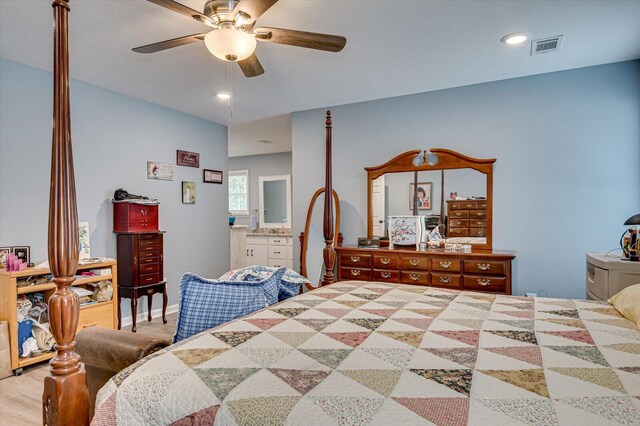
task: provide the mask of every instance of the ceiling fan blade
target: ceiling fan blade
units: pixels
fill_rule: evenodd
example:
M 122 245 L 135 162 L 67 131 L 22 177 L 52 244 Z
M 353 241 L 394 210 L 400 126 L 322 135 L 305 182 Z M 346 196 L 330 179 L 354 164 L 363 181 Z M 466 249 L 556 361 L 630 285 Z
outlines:
M 212 20 L 207 16 L 197 11 L 179 3 L 175 1 L 171 0 L 146 0 L 157 5 L 161 6 L 170 10 L 181 14 L 185 16 L 190 17 L 200 22 L 210 26 L 214 26 Z
M 263 41 L 300 47 L 334 52 L 338 52 L 342 50 L 346 43 L 346 37 L 340 36 L 293 30 L 267 27 L 263 27 L 253 30 L 256 35 L 256 39 Z
M 245 24 L 251 24 L 256 20 L 279 0 L 241 0 L 236 6 L 233 11 L 234 16 L 241 11 L 250 16 L 250 19 L 247 20 Z
M 138 47 L 131 49 L 135 52 L 148 54 L 188 44 L 195 42 L 204 40 L 205 34 L 201 33 L 199 34 L 194 34 L 186 36 L 163 41 L 143 46 Z
M 264 73 L 264 70 L 262 66 L 255 53 L 253 53 L 249 58 L 237 62 L 246 77 L 253 77 L 258 76 Z

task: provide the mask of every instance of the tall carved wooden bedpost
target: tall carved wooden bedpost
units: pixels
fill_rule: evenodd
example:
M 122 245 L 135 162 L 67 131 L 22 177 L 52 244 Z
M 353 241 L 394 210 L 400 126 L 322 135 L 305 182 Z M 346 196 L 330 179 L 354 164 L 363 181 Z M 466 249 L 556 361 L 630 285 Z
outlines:
M 333 247 L 334 241 L 334 226 L 333 197 L 330 195 L 333 193 L 332 182 L 332 130 L 331 111 L 328 109 L 326 117 L 326 168 L 325 185 L 323 235 L 325 240 L 325 247 L 323 250 L 323 256 L 325 267 L 325 271 L 321 285 L 327 285 L 335 282 L 335 277 L 334 270 L 336 253 Z
M 53 0 L 54 26 L 54 57 L 53 78 L 54 82 L 52 158 L 48 236 L 48 255 L 50 267 L 57 290 L 49 300 L 49 314 L 51 331 L 56 341 L 56 355 L 50 362 L 50 375 L 45 378 L 43 398 L 43 423 L 47 425 L 80 425 L 89 423 L 89 399 L 85 372 L 79 356 L 73 351 L 75 344 L 74 340 L 79 316 L 79 300 L 70 287 L 78 267 L 79 245 L 77 211 L 71 137 L 69 94 L 68 16 L 69 8 L 67 0 Z

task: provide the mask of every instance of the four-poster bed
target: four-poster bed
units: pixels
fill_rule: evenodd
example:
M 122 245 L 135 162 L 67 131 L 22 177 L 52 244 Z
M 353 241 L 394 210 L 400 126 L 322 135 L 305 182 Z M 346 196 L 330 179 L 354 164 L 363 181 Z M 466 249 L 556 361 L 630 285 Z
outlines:
M 92 366 L 116 364 L 124 369 L 107 381 L 98 394 L 94 424 L 285 424 L 410 424 L 431 423 L 447 425 L 535 423 L 561 424 L 592 423 L 597 420 L 639 422 L 640 370 L 640 331 L 605 303 L 547 298 L 535 299 L 396 283 L 349 281 L 334 283 L 334 196 L 324 196 L 324 286 L 204 332 L 153 353 L 138 349 L 127 357 L 136 364 L 111 362 L 115 351 L 127 352 L 130 341 L 123 344 L 123 332 L 89 328 L 81 333 Z M 86 424 L 89 420 L 89 399 L 84 368 L 73 348 L 78 312 L 77 299 L 69 290 L 78 262 L 77 221 L 69 119 L 67 28 L 68 2 L 54 0 L 55 31 L 54 56 L 54 125 L 49 232 L 49 261 L 58 289 L 49 302 L 52 331 L 57 343 L 57 355 L 51 362 L 51 376 L 46 379 L 43 400 L 43 421 L 47 424 Z M 325 194 L 334 194 L 331 172 L 331 115 L 327 112 Z

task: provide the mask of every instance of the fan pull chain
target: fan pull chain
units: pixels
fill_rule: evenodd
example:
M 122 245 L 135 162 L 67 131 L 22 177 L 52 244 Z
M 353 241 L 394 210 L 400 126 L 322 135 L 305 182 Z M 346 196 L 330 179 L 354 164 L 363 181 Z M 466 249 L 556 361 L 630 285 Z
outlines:
M 230 118 L 233 118 L 233 105 L 232 103 L 234 95 L 233 91 L 233 87 L 232 62 L 228 62 L 228 83 L 230 98 L 227 100 L 230 113 Z

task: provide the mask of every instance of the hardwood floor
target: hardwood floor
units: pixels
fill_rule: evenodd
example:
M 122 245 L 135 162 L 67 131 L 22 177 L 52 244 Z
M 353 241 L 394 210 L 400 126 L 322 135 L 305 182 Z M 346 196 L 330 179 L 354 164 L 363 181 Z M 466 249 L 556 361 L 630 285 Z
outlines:
M 25 368 L 22 376 L 13 376 L 0 380 L 0 426 L 22 426 L 41 425 L 41 399 L 43 391 L 43 381 L 48 374 L 49 366 L 47 361 L 39 364 Z M 175 330 L 177 314 L 171 314 L 167 315 L 168 324 L 162 324 L 161 318 L 156 318 L 150 323 L 145 320 L 139 320 L 137 333 L 171 339 Z

